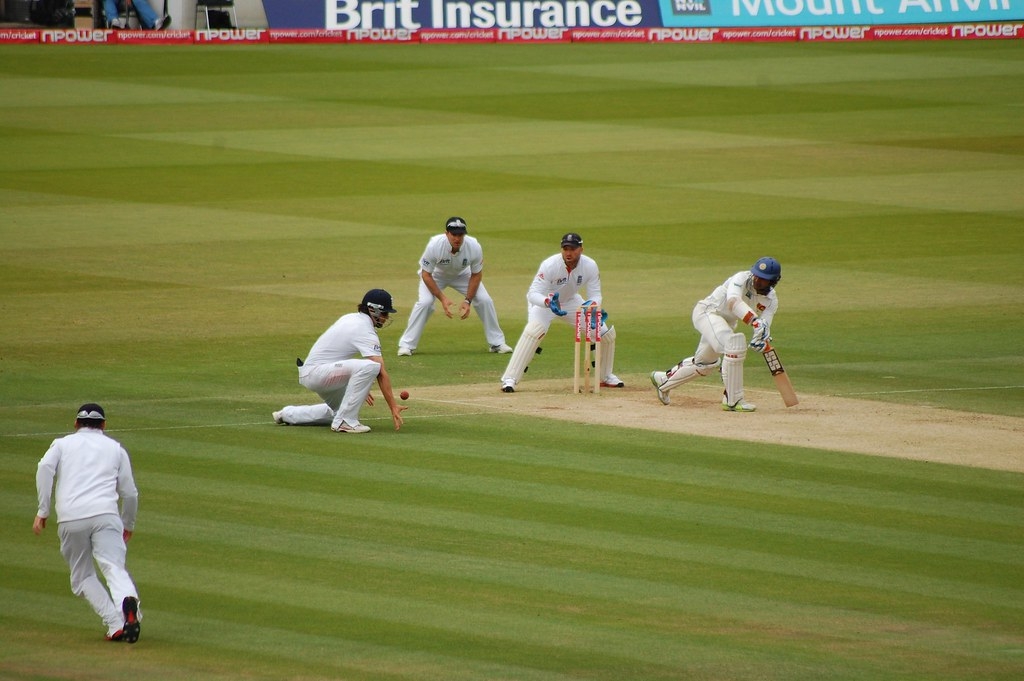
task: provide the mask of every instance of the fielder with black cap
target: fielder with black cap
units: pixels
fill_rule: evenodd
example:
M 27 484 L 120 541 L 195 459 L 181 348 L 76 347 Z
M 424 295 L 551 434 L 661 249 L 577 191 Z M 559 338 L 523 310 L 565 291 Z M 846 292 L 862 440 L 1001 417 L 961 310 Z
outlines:
M 458 308 L 459 319 L 467 319 L 472 306 L 481 320 L 490 353 L 510 354 L 513 350 L 505 343 L 505 336 L 499 324 L 494 302 L 483 284 L 483 251 L 478 239 L 467 235 L 467 223 L 460 217 L 450 217 L 446 222 L 445 232 L 434 236 L 428 242 L 420 261 L 418 299 L 411 311 L 407 327 L 399 340 L 398 356 L 410 356 L 415 352 L 427 322 L 435 308 L 435 300 L 440 302 L 446 317 L 453 318 L 452 303 L 444 293 L 445 289 L 451 288 L 459 292 L 463 299 Z
M 574 323 L 574 313 L 581 306 L 592 303 L 601 306 L 602 296 L 599 268 L 593 259 L 583 254 L 583 239 L 578 233 L 566 233 L 561 240 L 561 251 L 542 261 L 527 293 L 528 313 L 527 325 L 516 345 L 501 381 L 502 392 L 514 393 L 553 320 L 559 319 L 572 327 Z M 602 387 L 620 388 L 625 385 L 613 372 L 616 333 L 614 327 L 609 327 L 605 322 L 607 315 L 602 308 L 600 365 L 605 374 L 600 379 Z M 584 290 L 589 298 L 586 302 L 579 291 Z
M 365 294 L 356 312 L 343 315 L 317 339 L 304 360 L 296 360 L 300 384 L 319 395 L 324 403 L 304 406 L 286 406 L 272 414 L 273 420 L 280 425 L 329 425 L 337 433 L 365 433 L 371 429 L 359 421 L 359 413 L 363 403 L 373 407 L 374 400 L 370 392 L 375 379 L 390 410 L 395 430 L 399 430 L 404 421 L 401 414 L 407 407 L 398 405 L 394 398 L 390 376 L 385 368 L 377 330 L 389 326 L 394 309 L 391 295 L 383 289 L 372 289 Z
M 765 352 L 771 339 L 769 329 L 778 308 L 778 299 L 775 288 L 781 279 L 781 265 L 773 257 L 762 257 L 748 270 L 737 272 L 696 305 L 692 313 L 692 323 L 702 337 L 693 356 L 683 360 L 667 371 L 653 371 L 650 376 L 658 398 L 665 406 L 670 404 L 669 391 L 699 376 L 706 376 L 719 368 L 724 385 L 723 410 L 734 412 L 754 412 L 757 406 L 744 401 L 743 366 L 748 344 L 743 334 L 735 332 L 740 321 L 751 326 L 753 331 L 749 347 L 759 352 Z
M 51 497 L 55 497 L 61 553 L 69 565 L 72 592 L 86 599 L 107 626 L 106 640 L 133 643 L 139 640 L 141 615 L 136 587 L 125 566 L 128 540 L 132 537 L 138 509 L 138 495 L 128 454 L 121 444 L 105 434 L 105 412 L 99 404 L 86 403 L 77 412 L 74 433 L 54 440 L 38 464 L 36 478 L 38 509 L 33 525 L 34 534 L 39 535 L 45 527 L 51 510 Z M 100 581 L 96 571 L 97 564 L 106 584 Z

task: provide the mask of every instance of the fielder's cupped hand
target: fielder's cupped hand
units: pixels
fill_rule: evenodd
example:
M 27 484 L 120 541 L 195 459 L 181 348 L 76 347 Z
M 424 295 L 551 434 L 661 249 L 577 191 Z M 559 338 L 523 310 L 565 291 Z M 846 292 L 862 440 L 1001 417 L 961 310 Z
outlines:
M 447 298 L 442 298 L 441 302 L 444 313 L 449 320 L 453 316 L 451 309 L 452 302 Z

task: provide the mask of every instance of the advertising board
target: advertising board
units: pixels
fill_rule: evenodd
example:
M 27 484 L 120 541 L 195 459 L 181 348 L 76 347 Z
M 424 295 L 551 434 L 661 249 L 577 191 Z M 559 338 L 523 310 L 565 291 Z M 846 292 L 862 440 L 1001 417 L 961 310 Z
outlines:
M 321 28 L 329 30 L 394 29 L 417 31 L 422 29 L 449 30 L 540 28 L 545 29 L 626 29 L 660 27 L 700 28 L 705 27 L 855 26 L 998 22 L 1024 20 L 1024 0 L 263 0 L 269 26 L 273 28 Z

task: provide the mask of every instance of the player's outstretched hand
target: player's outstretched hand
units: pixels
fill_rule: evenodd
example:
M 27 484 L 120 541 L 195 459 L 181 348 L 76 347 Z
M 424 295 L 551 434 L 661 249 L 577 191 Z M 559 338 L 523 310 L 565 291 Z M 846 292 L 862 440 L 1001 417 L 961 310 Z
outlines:
M 395 431 L 400 429 L 404 422 L 401 412 L 407 409 L 409 407 L 396 404 L 392 408 L 392 415 Z

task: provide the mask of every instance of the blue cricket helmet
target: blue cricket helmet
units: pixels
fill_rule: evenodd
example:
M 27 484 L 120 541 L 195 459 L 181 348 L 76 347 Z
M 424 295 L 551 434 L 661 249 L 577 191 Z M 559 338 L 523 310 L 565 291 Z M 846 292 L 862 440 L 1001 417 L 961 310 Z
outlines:
M 750 270 L 752 274 L 762 279 L 777 283 L 781 280 L 782 271 L 780 263 L 775 259 L 771 257 L 762 257 L 756 261 Z

